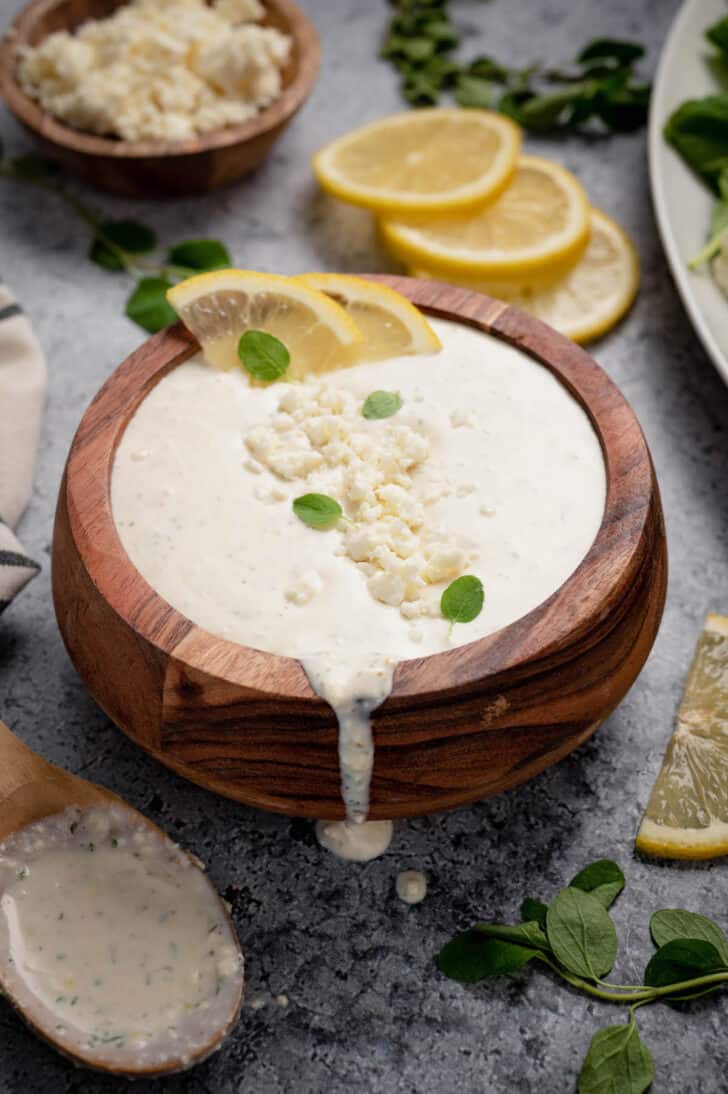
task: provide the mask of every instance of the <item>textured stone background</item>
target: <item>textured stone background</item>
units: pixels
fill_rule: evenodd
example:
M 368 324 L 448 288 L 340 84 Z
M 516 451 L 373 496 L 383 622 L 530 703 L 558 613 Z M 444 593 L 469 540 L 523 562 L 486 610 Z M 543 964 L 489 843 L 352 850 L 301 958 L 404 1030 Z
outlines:
M 364 1091 L 409 1094 L 571 1091 L 591 1035 L 601 1023 L 622 1020 L 619 1010 L 591 1004 L 537 973 L 467 990 L 438 976 L 432 957 L 451 932 L 478 917 L 513 917 L 522 895 L 548 896 L 586 862 L 606 854 L 621 861 L 630 882 L 615 911 L 623 944 L 616 979 L 638 974 L 651 950 L 646 924 L 651 909 L 679 905 L 702 910 L 726 925 L 726 863 L 676 868 L 636 861 L 632 840 L 667 739 L 695 639 L 707 609 L 728 610 L 727 392 L 696 341 L 668 274 L 650 208 L 644 133 L 604 140 L 529 141 L 530 149 L 548 151 L 579 174 L 595 203 L 616 216 L 636 238 L 643 267 L 642 291 L 629 319 L 593 351 L 632 402 L 648 435 L 662 489 L 671 551 L 671 583 L 663 626 L 648 664 L 625 702 L 593 740 L 552 770 L 515 792 L 459 812 L 400 824 L 388 855 L 366 866 L 346 865 L 318 851 L 309 824 L 248 810 L 188 785 L 140 752 L 99 712 L 66 658 L 50 602 L 48 558 L 53 508 L 65 454 L 82 411 L 104 378 L 140 340 L 140 332 L 122 316 L 126 284 L 85 261 L 85 232 L 56 201 L 0 183 L 0 266 L 32 316 L 49 357 L 51 384 L 35 497 L 20 529 L 30 551 L 44 560 L 44 572 L 5 616 L 0 627 L 0 714 L 25 741 L 53 760 L 122 794 L 208 862 L 213 881 L 229 896 L 246 954 L 250 995 L 288 993 L 290 1006 L 247 1007 L 233 1036 L 216 1057 L 184 1076 L 133 1088 L 189 1094 Z M 163 240 L 210 234 L 226 239 L 239 264 L 289 273 L 314 268 L 386 269 L 365 216 L 337 207 L 315 192 L 307 158 L 325 139 L 401 106 L 393 73 L 375 57 L 388 10 L 383 0 L 304 0 L 322 38 L 324 62 L 317 88 L 305 108 L 255 178 L 206 198 L 138 205 L 91 193 L 83 195 L 111 216 L 138 215 L 155 223 Z M 652 71 L 677 3 L 672 0 L 614 0 L 609 4 L 563 0 L 457 0 L 452 6 L 470 49 L 524 64 L 539 55 L 562 61 L 596 33 L 640 38 L 650 47 L 646 67 Z M 686 1018 L 665 1007 L 640 1012 L 640 1026 L 657 1059 L 655 1090 L 699 1094 L 728 1090 L 726 1003 L 698 1004 Z M 124 1084 L 75 1070 L 28 1033 L 7 1006 L 0 1005 L 0 1090 L 7 1094 L 108 1094 Z M 430 876 L 430 895 L 422 905 L 408 909 L 393 893 L 397 871 L 422 867 Z M 28 140 L 3 111 L 0 132 L 13 152 L 26 149 Z M 14 0 L 0 0 L 0 24 L 20 7 Z

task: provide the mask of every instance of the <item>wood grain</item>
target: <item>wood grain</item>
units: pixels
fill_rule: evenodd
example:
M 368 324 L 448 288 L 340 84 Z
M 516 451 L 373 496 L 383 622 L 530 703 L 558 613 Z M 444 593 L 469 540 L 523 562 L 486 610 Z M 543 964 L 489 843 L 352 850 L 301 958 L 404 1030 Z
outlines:
M 585 351 L 532 317 L 483 295 L 433 282 L 380 276 L 427 312 L 466 323 L 520 348 L 550 369 L 584 406 L 600 438 L 608 475 L 604 517 L 594 544 L 574 574 L 550 598 L 522 619 L 477 642 L 428 657 L 399 663 L 392 693 L 374 716 L 376 750 L 371 792 L 372 818 L 411 816 L 453 807 L 505 790 L 535 775 L 585 740 L 620 702 L 638 674 L 654 641 L 662 612 L 667 578 L 666 546 L 659 494 L 647 446 L 635 416 L 616 387 Z M 252 650 L 209 634 L 176 612 L 145 582 L 125 554 L 112 519 L 109 491 L 114 452 L 128 420 L 150 387 L 197 348 L 180 326 L 151 338 L 114 373 L 88 409 L 73 442 L 59 499 L 53 550 L 53 589 L 59 624 L 72 659 L 101 706 L 135 740 L 164 763 L 210 789 L 255 806 L 308 817 L 341 817 L 336 721 L 330 707 L 314 694 L 298 660 Z
M 292 48 L 289 62 L 283 72 L 283 93 L 271 105 L 246 123 L 221 129 L 194 139 L 169 142 L 143 141 L 133 142 L 98 136 L 76 130 L 55 119 L 21 89 L 16 78 L 18 47 L 37 44 L 53 30 L 73 30 L 88 18 L 105 18 L 128 0 L 33 0 L 14 20 L 0 44 L 0 93 L 17 120 L 33 135 L 44 154 L 95 186 L 136 198 L 160 197 L 205 191 L 243 177 L 261 164 L 271 147 L 303 103 L 313 87 L 320 62 L 320 49 L 313 25 L 291 0 L 265 0 L 266 14 L 264 22 L 292 36 Z

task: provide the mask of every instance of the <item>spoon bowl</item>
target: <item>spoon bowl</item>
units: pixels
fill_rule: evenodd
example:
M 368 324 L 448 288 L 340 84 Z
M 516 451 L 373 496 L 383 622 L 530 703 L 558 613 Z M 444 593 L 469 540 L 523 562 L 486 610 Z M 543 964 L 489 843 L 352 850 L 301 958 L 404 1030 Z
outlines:
M 37 822 L 61 814 L 71 806 L 84 810 L 111 806 L 137 824 L 141 823 L 156 836 L 166 841 L 166 835 L 143 815 L 110 791 L 64 771 L 40 757 L 19 741 L 0 720 L 0 844 Z M 178 1051 L 150 1066 L 145 1064 L 117 1066 L 97 1052 L 74 1047 L 63 1026 L 49 1020 L 49 1006 L 41 1001 L 34 1005 L 31 988 L 18 991 L 0 960 L 0 990 L 30 1027 L 53 1047 L 79 1065 L 134 1078 L 164 1075 L 183 1070 L 205 1058 L 216 1049 L 231 1030 L 238 1016 L 242 995 L 242 973 L 224 1017 L 214 1033 L 187 1055 Z M 238 944 L 226 907 L 205 876 L 204 883 L 219 904 L 219 909 L 237 948 Z M 201 874 L 200 863 L 185 852 L 180 852 L 188 859 L 192 869 Z

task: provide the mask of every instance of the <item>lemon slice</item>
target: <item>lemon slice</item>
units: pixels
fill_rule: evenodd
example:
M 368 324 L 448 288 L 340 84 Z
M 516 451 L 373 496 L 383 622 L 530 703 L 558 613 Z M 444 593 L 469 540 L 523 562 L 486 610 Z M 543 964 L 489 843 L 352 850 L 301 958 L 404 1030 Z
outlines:
M 631 306 L 639 286 L 639 261 L 632 242 L 620 226 L 600 210 L 592 209 L 590 216 L 590 235 L 585 251 L 575 263 L 554 265 L 542 273 L 540 278 L 494 282 L 459 277 L 451 278 L 456 284 L 500 298 L 534 315 L 577 342 L 585 342 L 603 335 L 621 319 Z M 417 277 L 436 276 L 417 268 L 410 271 Z
M 330 296 L 347 311 L 364 337 L 364 342 L 359 352 L 360 359 L 375 360 L 410 354 L 434 353 L 441 349 L 440 340 L 421 312 L 406 298 L 388 286 L 353 276 L 327 273 L 310 273 L 297 278 L 312 288 L 323 292 Z
M 520 129 L 505 116 L 486 110 L 449 108 L 412 111 L 387 117 L 341 136 L 321 149 L 313 158 L 312 165 L 320 185 L 327 191 L 343 200 L 375 210 L 402 213 L 444 211 L 472 206 L 493 199 L 507 183 L 514 170 L 521 140 Z
M 654 786 L 636 840 L 637 849 L 647 854 L 670 858 L 699 859 L 728 854 L 728 617 L 710 613 L 700 638 L 686 684 L 675 728 Z
M 422 220 L 384 219 L 382 229 L 385 243 L 394 254 L 411 265 L 423 264 L 427 269 L 488 279 L 526 275 L 555 263 L 575 260 L 585 248 L 589 233 L 589 204 L 581 184 L 568 170 L 553 162 L 533 156 L 520 156 L 511 182 L 495 201 L 474 211 L 441 213 Z
M 182 321 L 200 342 L 206 359 L 217 368 L 228 369 L 239 364 L 237 346 L 241 334 L 248 329 L 262 330 L 275 336 L 286 345 L 292 358 L 285 379 L 296 379 L 352 363 L 356 358 L 355 350 L 363 342 L 363 336 L 345 310 L 328 296 L 293 278 L 236 269 L 229 269 L 196 275 L 169 289 L 167 297 Z

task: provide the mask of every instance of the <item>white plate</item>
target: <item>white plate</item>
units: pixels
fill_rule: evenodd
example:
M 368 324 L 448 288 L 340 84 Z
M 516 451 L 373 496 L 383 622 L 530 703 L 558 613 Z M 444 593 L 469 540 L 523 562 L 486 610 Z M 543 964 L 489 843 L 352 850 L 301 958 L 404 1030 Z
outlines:
M 676 107 L 688 98 L 699 98 L 722 90 L 705 62 L 711 51 L 703 31 L 728 13 L 727 0 L 685 0 L 671 28 L 660 59 L 652 95 L 649 124 L 649 163 L 652 194 L 660 233 L 679 292 L 698 336 L 724 379 L 728 384 L 728 300 L 715 283 L 706 266 L 695 272 L 688 270 L 687 262 L 706 243 L 713 195 L 665 141 L 662 132 L 665 122 Z

